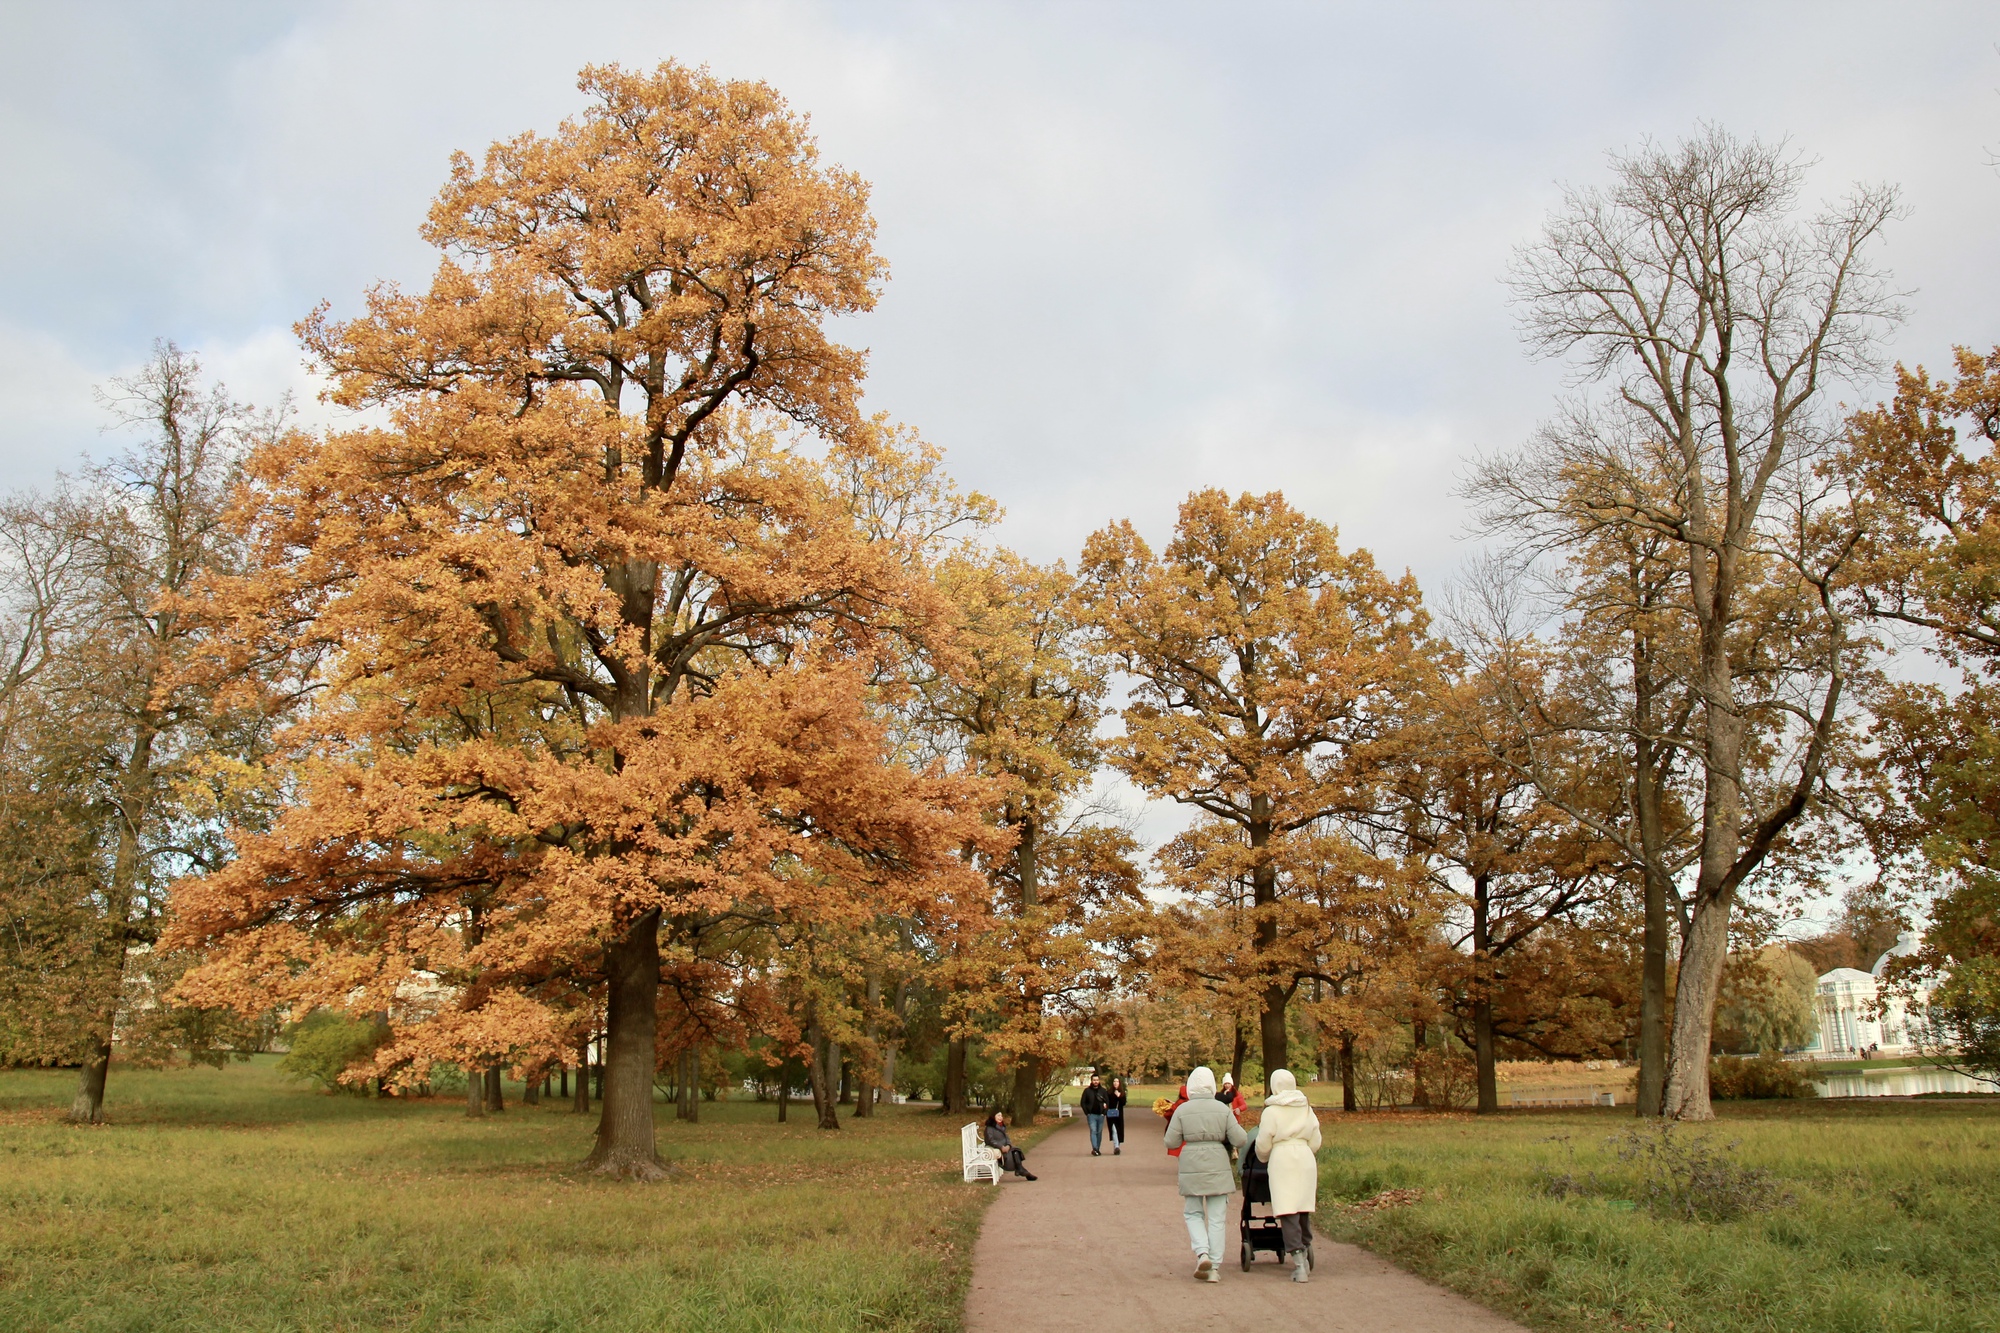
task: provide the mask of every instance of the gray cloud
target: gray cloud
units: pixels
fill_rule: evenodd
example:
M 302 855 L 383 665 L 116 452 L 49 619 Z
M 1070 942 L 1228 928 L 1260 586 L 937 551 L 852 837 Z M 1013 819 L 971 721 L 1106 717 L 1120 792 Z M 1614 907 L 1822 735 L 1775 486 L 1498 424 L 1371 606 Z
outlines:
M 812 116 L 827 155 L 869 177 L 893 276 L 879 310 L 846 330 L 874 353 L 870 400 L 949 448 L 957 474 L 1007 504 L 1006 538 L 1038 558 L 1072 554 L 1093 528 L 1122 515 L 1161 535 L 1188 488 L 1278 489 L 1431 584 L 1460 563 L 1463 517 L 1449 484 L 1468 452 L 1520 440 L 1560 388 L 1560 370 L 1522 357 L 1499 280 L 1512 246 L 1532 236 L 1562 182 L 1597 179 L 1606 150 L 1681 133 L 1703 118 L 1794 142 L 1821 161 L 1814 187 L 1832 193 L 1854 178 L 1900 181 L 1911 209 L 1885 254 L 1916 299 L 1895 353 L 1936 363 L 1952 342 L 2000 342 L 1991 225 L 2000 184 L 1987 160 L 2000 135 L 1995 22 L 1985 6 L 1927 5 L 1920 24 L 1877 6 L 1639 6 L 701 5 L 655 4 L 17 5 L 0 62 L 0 402 L 0 483 L 37 483 L 95 438 L 87 385 L 133 365 L 156 335 L 201 349 L 244 393 L 310 392 L 284 331 L 321 299 L 350 310 L 374 280 L 422 281 L 431 261 L 415 230 L 451 151 L 554 122 L 577 106 L 574 71 L 588 60 L 642 66 L 669 56 L 771 81 Z

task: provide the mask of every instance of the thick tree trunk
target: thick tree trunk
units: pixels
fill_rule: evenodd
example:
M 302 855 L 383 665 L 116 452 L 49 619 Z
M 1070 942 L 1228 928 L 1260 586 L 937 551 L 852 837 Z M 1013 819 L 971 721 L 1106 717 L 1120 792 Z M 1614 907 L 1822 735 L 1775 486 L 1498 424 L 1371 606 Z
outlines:
M 1490 876 L 1481 875 L 1474 877 L 1472 952 L 1473 974 L 1473 1018 L 1478 1114 L 1493 1114 L 1499 1111 L 1494 1044 L 1491 987 L 1493 983 L 1490 924 Z
M 1034 1124 L 1039 1110 L 1040 1061 L 1032 1055 L 1023 1055 L 1018 1061 L 1014 1072 L 1011 1115 L 1016 1126 L 1024 1127 Z
M 531 1073 L 524 1083 L 522 1100 L 524 1105 L 534 1106 L 539 1105 L 545 1076 L 537 1076 Z
M 781 1068 L 779 1077 L 778 1094 L 778 1112 L 777 1117 L 778 1123 L 786 1123 L 788 1116 L 788 1107 L 790 1098 L 789 1079 Z
M 942 1110 L 947 1115 L 963 1114 L 970 1110 L 967 1088 L 967 1046 L 965 1038 L 951 1038 L 947 1044 L 947 1058 Z
M 853 1100 L 852 1063 L 842 1058 L 840 1047 L 836 1044 L 832 1049 L 834 1053 L 830 1067 L 837 1068 L 838 1100 L 839 1105 L 851 1105 Z
M 71 1124 L 96 1124 L 102 1122 L 102 1109 L 112 1046 L 108 1036 L 92 1037 L 81 1068 L 78 1085 L 67 1119 Z
M 486 1101 L 484 1079 L 482 1074 L 476 1068 L 467 1067 L 466 1115 L 470 1118 L 484 1117 L 486 1111 Z
M 1262 794 L 1253 797 L 1249 837 L 1253 853 L 1252 886 L 1254 904 L 1261 909 L 1275 903 L 1277 892 L 1276 866 L 1267 855 L 1272 834 L 1270 798 Z M 1274 1070 L 1287 1067 L 1286 1012 L 1289 990 L 1272 978 L 1263 991 L 1259 1021 L 1261 1056 L 1266 1080 Z M 1259 957 L 1274 952 L 1279 941 L 1275 917 L 1267 913 L 1258 917 L 1252 942 Z
M 1343 1112 L 1354 1112 L 1358 1110 L 1354 1061 L 1354 1038 L 1350 1035 L 1343 1035 L 1339 1044 L 1339 1058 Z
M 568 1100 L 570 1096 L 570 1075 L 568 1065 L 563 1065 L 560 1071 L 559 1080 L 558 1097 L 563 1100 Z
M 608 1007 L 604 1089 L 596 1145 L 584 1164 L 593 1171 L 624 1179 L 654 1180 L 666 1174 L 656 1146 L 653 1100 L 656 1053 L 657 1000 L 660 968 L 659 939 L 660 914 L 657 910 L 646 913 L 607 952 Z
M 589 1082 L 590 1060 L 590 1040 L 587 1035 L 579 1045 L 572 1108 L 575 1113 L 587 1113 L 590 1109 L 590 1086 Z
M 1241 1087 L 1243 1082 L 1243 1065 L 1247 1052 L 1247 1036 L 1240 1016 L 1234 1021 L 1234 1035 L 1230 1069 L 1232 1081 L 1237 1087 Z M 1270 1072 L 1267 1068 L 1265 1076 L 1267 1087 Z
M 1725 546 L 1715 577 L 1718 589 L 1702 629 L 1703 693 L 1707 702 L 1703 756 L 1705 784 L 1699 866 L 1688 927 L 1684 937 L 1675 992 L 1663 1113 L 1677 1120 L 1713 1119 L 1709 1090 L 1709 1064 L 1714 1012 L 1728 945 L 1728 925 L 1734 892 L 1732 881 L 1741 844 L 1743 798 L 1739 782 L 1746 723 L 1733 708 L 1732 673 L 1726 645 L 1728 592 L 1733 585 L 1733 551 Z M 1697 559 L 1694 591 L 1701 602 L 1701 563 Z
M 1713 1020 L 1727 948 L 1730 901 L 1725 897 L 1697 903 L 1682 954 L 1674 1000 L 1671 1049 L 1663 1112 L 1676 1120 L 1706 1120 L 1714 1118 L 1710 1100 L 1709 1067 Z
M 485 1072 L 484 1081 L 486 1110 L 495 1113 L 504 1112 L 505 1108 L 501 1068 L 496 1065 L 488 1068 Z

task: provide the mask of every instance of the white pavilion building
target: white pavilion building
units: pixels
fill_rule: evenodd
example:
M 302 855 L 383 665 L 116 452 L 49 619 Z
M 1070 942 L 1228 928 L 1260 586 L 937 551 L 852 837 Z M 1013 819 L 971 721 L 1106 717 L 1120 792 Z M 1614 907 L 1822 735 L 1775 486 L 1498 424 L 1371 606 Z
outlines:
M 1827 1060 L 1884 1059 L 1892 1064 L 1826 1073 L 1816 1081 L 1821 1097 L 1907 1096 L 1942 1093 L 1991 1093 L 1994 1088 L 1955 1070 L 1937 1068 L 1924 1061 L 1901 1062 L 1898 1058 L 1920 1055 L 1920 1033 L 1903 996 L 1882 990 L 1882 976 L 1892 958 L 1913 954 L 1920 945 L 1915 934 L 1906 931 L 1869 972 L 1848 968 L 1834 969 L 1818 978 L 1816 1002 L 1819 1030 L 1813 1042 L 1797 1053 L 1800 1057 Z
M 1914 933 L 1904 932 L 1868 973 L 1854 968 L 1837 968 L 1818 978 L 1816 1004 L 1819 1029 L 1813 1041 L 1801 1050 L 1802 1055 L 1825 1059 L 1854 1059 L 1866 1054 L 1887 1057 L 1915 1054 L 1917 1037 L 1902 996 L 1882 993 L 1881 979 L 1891 959 L 1915 953 L 1920 945 Z M 1879 1001 L 1884 1006 L 1878 1016 L 1875 1011 Z

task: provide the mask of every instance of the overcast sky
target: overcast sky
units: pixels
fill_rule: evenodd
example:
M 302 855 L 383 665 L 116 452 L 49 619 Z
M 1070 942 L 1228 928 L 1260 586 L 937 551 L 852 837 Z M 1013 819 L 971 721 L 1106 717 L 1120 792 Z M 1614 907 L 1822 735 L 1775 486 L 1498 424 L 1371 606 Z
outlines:
M 2000 343 L 2000 174 L 2000 9 L 1990 4 L 988 4 L 362 3 L 0 3 L 0 486 L 37 486 L 103 442 L 91 386 L 135 366 L 159 336 L 195 350 L 243 396 L 311 395 L 289 327 L 322 299 L 349 313 L 375 280 L 425 281 L 433 261 L 416 228 L 453 151 L 555 123 L 581 106 L 574 74 L 590 61 L 645 67 L 668 57 L 770 82 L 811 118 L 826 157 L 869 178 L 891 278 L 878 309 L 845 329 L 872 352 L 869 400 L 946 448 L 955 474 L 1008 508 L 1003 539 L 1034 558 L 1073 557 L 1090 530 L 1123 516 L 1157 539 L 1189 488 L 1276 489 L 1433 588 L 1466 557 L 1453 479 L 1471 451 L 1519 442 L 1562 390 L 1561 369 L 1524 357 L 1500 279 L 1512 248 L 1533 236 L 1562 186 L 1605 180 L 1605 154 L 1716 121 L 1741 134 L 1788 138 L 1812 159 L 1815 196 L 1864 180 L 1900 184 L 1908 210 L 1880 254 L 1913 298 L 1893 355 L 1940 365 L 1952 343 Z

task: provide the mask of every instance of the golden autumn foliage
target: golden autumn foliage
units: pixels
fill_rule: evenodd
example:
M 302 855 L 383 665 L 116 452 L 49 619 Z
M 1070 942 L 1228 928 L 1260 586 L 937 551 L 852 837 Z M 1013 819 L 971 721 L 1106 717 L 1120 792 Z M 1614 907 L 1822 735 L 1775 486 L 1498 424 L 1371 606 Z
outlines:
M 1034 1121 L 1044 1072 L 1076 1054 L 1119 975 L 1100 938 L 1112 915 L 1139 902 L 1138 873 L 1130 859 L 1134 841 L 1123 830 L 1096 823 L 1076 804 L 1102 759 L 1098 730 L 1108 686 L 1108 664 L 1091 649 L 1071 576 L 1061 567 L 1039 567 L 1002 550 L 984 558 L 959 558 L 940 567 L 940 583 L 960 611 L 953 658 L 924 680 L 918 711 L 922 726 L 970 769 L 1002 784 L 993 819 L 1012 836 L 1012 848 L 983 862 L 993 894 L 989 913 L 951 946 L 940 980 L 949 986 L 961 1029 L 984 1010 L 990 1015 L 986 1044 L 1012 1061 L 1012 1113 L 1018 1124 Z
M 886 636 L 927 634 L 950 613 L 924 571 L 935 526 L 888 532 L 860 481 L 922 477 L 934 456 L 854 407 L 862 356 L 825 336 L 826 318 L 869 308 L 880 272 L 862 183 L 821 165 L 803 124 L 769 88 L 666 65 L 649 74 L 586 69 L 587 111 L 548 136 L 527 134 L 455 163 L 424 230 L 445 255 L 427 292 L 376 289 L 358 320 L 316 315 L 301 328 L 343 404 L 375 406 L 385 425 L 289 436 L 254 453 L 235 513 L 251 555 L 247 574 L 211 583 L 206 605 L 235 661 L 309 648 L 317 664 L 287 746 L 293 803 L 269 834 L 244 836 L 236 864 L 179 890 L 177 939 L 213 951 L 185 991 L 217 1000 L 386 1010 L 395 1027 L 381 1070 L 411 1078 L 431 1059 L 532 1061 L 572 1045 L 570 1010 L 600 988 L 609 1012 L 605 1104 L 593 1165 L 617 1175 L 657 1174 L 651 1103 L 663 934 L 670 967 L 718 920 L 849 922 L 896 909 L 965 869 L 958 849 L 983 841 L 980 782 L 898 766 L 871 704 L 872 677 L 898 657 Z
M 1128 522 L 1099 531 L 1086 545 L 1081 572 L 1088 613 L 1105 649 L 1134 681 L 1121 737 L 1110 745 L 1111 762 L 1142 788 L 1202 811 L 1204 823 L 1163 860 L 1175 882 L 1227 911 L 1225 930 L 1239 935 L 1206 951 L 1232 957 L 1227 986 L 1240 1002 L 1258 1008 L 1264 1068 L 1286 1064 L 1286 1006 L 1302 980 L 1317 971 L 1320 932 L 1303 924 L 1322 914 L 1297 888 L 1326 863 L 1313 838 L 1331 822 L 1375 807 L 1387 746 L 1428 672 L 1427 620 L 1414 579 L 1384 577 L 1366 551 L 1342 552 L 1331 529 L 1301 514 L 1278 495 L 1229 497 L 1211 489 L 1184 501 L 1173 539 L 1157 557 Z

